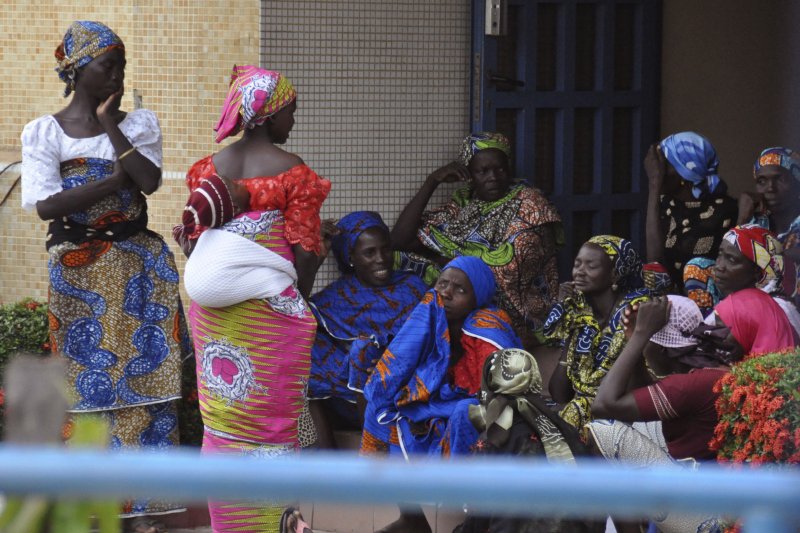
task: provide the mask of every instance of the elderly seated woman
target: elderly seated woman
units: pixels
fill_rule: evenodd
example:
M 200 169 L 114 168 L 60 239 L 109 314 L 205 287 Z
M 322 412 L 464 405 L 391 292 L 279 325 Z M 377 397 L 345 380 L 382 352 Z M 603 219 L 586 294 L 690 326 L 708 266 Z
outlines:
M 364 411 L 363 388 L 377 361 L 428 288 L 418 275 L 393 270 L 393 257 L 388 228 L 377 212 L 359 211 L 345 215 L 336 225 L 339 232 L 332 240 L 332 249 L 342 276 L 310 298 L 310 303 L 318 324 L 316 339 L 313 345 L 308 397 L 321 448 L 333 448 L 332 430 L 336 424 L 341 428 L 362 428 Z
M 444 268 L 433 289 L 427 292 L 381 357 L 364 390 L 367 403 L 361 447 L 362 453 L 423 454 L 438 456 L 468 453 L 479 436 L 466 415 L 469 405 L 478 404 L 476 394 L 480 388 L 484 360 L 498 349 L 521 347 L 521 342 L 512 329 L 508 315 L 492 305 L 495 289 L 494 277 L 489 267 L 479 258 L 464 256 L 450 261 Z M 381 530 L 393 532 L 418 532 L 431 531 L 420 509 L 405 508 L 400 519 Z
M 557 296 L 558 280 L 556 257 L 558 247 L 563 241 L 563 230 L 558 212 L 540 191 L 522 182 L 515 182 L 510 163 L 511 147 L 509 140 L 500 133 L 480 132 L 469 136 L 464 140 L 460 160 L 441 167 L 428 176 L 417 193 L 402 211 L 392 230 L 392 241 L 399 250 L 425 254 L 440 265 L 454 257 L 465 255 L 479 257 L 491 268 L 497 283 L 497 306 L 509 314 L 515 330 L 528 348 L 542 342 L 541 328 L 547 313 Z M 463 181 L 466 185 L 455 192 L 451 200 L 442 206 L 425 210 L 432 196 L 441 183 Z

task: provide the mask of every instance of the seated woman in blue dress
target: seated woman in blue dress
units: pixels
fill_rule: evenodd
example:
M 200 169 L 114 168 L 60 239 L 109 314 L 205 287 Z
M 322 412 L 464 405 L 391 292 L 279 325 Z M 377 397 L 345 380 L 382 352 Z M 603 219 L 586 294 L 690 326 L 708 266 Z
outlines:
M 363 391 L 367 402 L 361 448 L 362 453 L 389 453 L 445 455 L 468 452 L 478 435 L 465 416 L 456 416 L 466 429 L 447 427 L 456 411 L 465 415 L 467 405 L 477 403 L 475 395 L 480 388 L 484 360 L 497 349 L 521 348 L 521 343 L 511 326 L 508 314 L 492 305 L 496 284 L 490 268 L 478 258 L 463 256 L 452 260 L 444 268 L 433 289 L 427 292 L 381 357 Z
M 364 410 L 363 389 L 369 375 L 383 352 L 428 288 L 416 274 L 393 270 L 393 257 L 388 228 L 377 212 L 359 211 L 348 214 L 337 223 L 339 233 L 333 237 L 332 249 L 342 276 L 311 298 L 312 309 L 318 323 L 317 335 L 313 346 L 308 395 L 310 409 L 317 431 L 319 448 L 333 448 L 332 429 L 361 429 Z
M 479 436 L 469 417 L 469 406 L 477 404 L 476 394 L 480 389 L 484 362 L 491 353 L 503 348 L 521 348 L 522 344 L 512 328 L 508 314 L 491 304 L 497 287 L 491 269 L 478 257 L 462 256 L 450 261 L 443 269 L 433 288 L 425 294 L 379 360 L 364 389 L 364 397 L 367 402 L 361 446 L 361 454 L 427 454 L 433 456 L 470 453 Z M 428 533 L 431 529 L 421 509 L 415 505 L 403 504 L 399 519 L 378 531 L 382 533 Z

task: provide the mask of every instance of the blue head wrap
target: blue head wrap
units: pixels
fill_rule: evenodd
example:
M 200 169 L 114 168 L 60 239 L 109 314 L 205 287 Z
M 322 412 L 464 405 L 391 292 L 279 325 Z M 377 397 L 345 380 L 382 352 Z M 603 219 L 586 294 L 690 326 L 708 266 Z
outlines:
M 351 254 L 356 243 L 360 235 L 369 228 L 378 227 L 389 233 L 389 229 L 377 212 L 369 211 L 357 211 L 349 214 L 339 220 L 337 226 L 340 230 L 340 234 L 333 237 L 331 245 L 339 267 L 342 272 L 348 272 L 352 270 L 350 266 Z
M 115 48 L 121 48 L 124 52 L 124 45 L 121 39 L 109 28 L 100 22 L 88 21 L 75 21 L 70 26 L 64 36 L 62 43 L 57 47 L 55 54 L 58 64 L 56 70 L 60 78 L 67 86 L 64 96 L 68 96 L 74 88 L 76 71 L 90 62 L 97 57 Z
M 719 161 L 715 149 L 708 139 L 694 132 L 681 132 L 669 136 L 662 140 L 659 145 L 666 159 L 684 179 L 693 184 L 692 191 L 693 196 L 698 199 L 707 194 L 713 193 L 721 181 L 718 174 Z
M 496 288 L 496 283 L 490 267 L 479 258 L 471 256 L 459 256 L 449 262 L 441 271 L 451 268 L 456 268 L 464 272 L 467 276 L 473 288 L 478 308 L 484 307 L 491 302 L 495 294 Z

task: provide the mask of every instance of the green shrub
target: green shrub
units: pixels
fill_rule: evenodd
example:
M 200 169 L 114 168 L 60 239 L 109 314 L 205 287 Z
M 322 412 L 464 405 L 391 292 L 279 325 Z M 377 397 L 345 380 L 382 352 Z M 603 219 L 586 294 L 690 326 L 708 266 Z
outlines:
M 3 427 L 3 407 L 4 403 L 3 384 L 4 369 L 9 357 L 13 354 L 21 351 L 46 354 L 50 352 L 49 339 L 49 328 L 46 304 L 37 301 L 29 298 L 16 303 L 0 306 L 0 440 L 2 439 Z

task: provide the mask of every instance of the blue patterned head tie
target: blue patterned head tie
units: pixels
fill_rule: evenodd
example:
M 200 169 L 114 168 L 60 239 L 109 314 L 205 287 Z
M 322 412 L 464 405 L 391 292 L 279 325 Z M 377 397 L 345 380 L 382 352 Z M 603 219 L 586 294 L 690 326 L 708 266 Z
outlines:
M 457 268 L 466 274 L 472 286 L 478 308 L 484 307 L 492 301 L 494 297 L 496 289 L 496 283 L 491 269 L 484 261 L 479 258 L 471 256 L 459 256 L 448 263 L 442 270 L 442 272 L 450 268 Z
M 600 247 L 612 261 L 613 269 L 617 279 L 616 283 L 623 292 L 642 287 L 643 285 L 642 271 L 643 265 L 640 257 L 630 241 L 613 235 L 599 235 L 591 238 L 588 242 Z
M 468 136 L 464 139 L 460 156 L 461 162 L 466 166 L 475 154 L 479 151 L 490 148 L 501 150 L 507 157 L 511 158 L 511 145 L 509 139 L 502 134 L 491 132 L 479 132 Z
M 55 54 L 58 64 L 56 70 L 61 80 L 67 84 L 64 96 L 68 96 L 74 89 L 76 71 L 101 55 L 113 49 L 118 48 L 124 51 L 124 45 L 121 39 L 109 28 L 102 23 L 90 21 L 75 21 L 70 26 L 65 34 L 61 44 L 57 47 Z
M 698 199 L 707 194 L 713 193 L 720 183 L 718 173 L 719 161 L 715 149 L 708 139 L 694 132 L 681 132 L 669 136 L 662 140 L 659 145 L 666 159 L 684 179 L 693 184 L 692 191 L 693 196 Z
M 756 178 L 756 174 L 762 167 L 772 165 L 781 167 L 790 172 L 794 179 L 800 181 L 800 154 L 788 148 L 782 147 L 772 147 L 762 151 L 754 165 L 754 178 Z
M 351 254 L 358 239 L 361 234 L 368 229 L 375 227 L 379 227 L 388 234 L 390 230 L 377 212 L 369 211 L 357 211 L 351 213 L 340 219 L 337 223 L 340 233 L 332 238 L 331 246 L 339 267 L 342 272 L 347 272 L 353 270 L 350 266 Z

